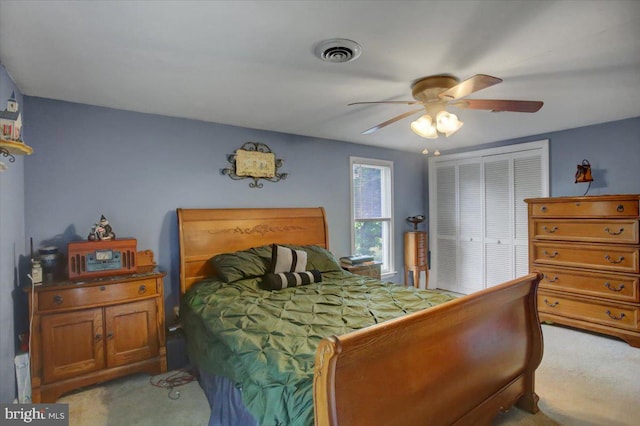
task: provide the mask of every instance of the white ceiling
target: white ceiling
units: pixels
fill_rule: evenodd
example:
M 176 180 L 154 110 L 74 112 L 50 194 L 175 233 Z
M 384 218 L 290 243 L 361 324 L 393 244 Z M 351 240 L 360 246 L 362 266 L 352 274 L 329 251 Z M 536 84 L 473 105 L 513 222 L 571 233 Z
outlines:
M 595 0 L 525 1 L 514 0 L 400 1 L 68 1 L 0 1 L 0 60 L 22 93 L 27 95 L 165 115 L 420 152 L 424 148 L 450 149 L 610 121 L 640 116 L 640 1 Z M 466 125 L 452 137 L 429 141 L 412 134 L 409 117 L 370 135 L 360 135 L 362 131 L 412 108 L 400 105 L 347 106 L 349 102 L 411 99 L 410 83 L 421 77 L 445 73 L 464 79 L 481 73 L 503 78 L 503 83 L 472 94 L 470 98 L 542 100 L 545 106 L 535 114 L 452 109 Z M 352 39 L 363 45 L 362 55 L 355 61 L 342 64 L 323 62 L 312 54 L 317 42 L 336 37 Z

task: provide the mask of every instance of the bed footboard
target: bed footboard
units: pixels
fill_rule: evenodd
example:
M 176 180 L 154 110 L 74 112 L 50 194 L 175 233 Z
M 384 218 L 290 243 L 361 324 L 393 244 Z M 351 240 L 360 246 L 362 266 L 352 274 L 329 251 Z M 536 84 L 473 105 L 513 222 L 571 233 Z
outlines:
M 536 413 L 538 398 L 534 391 L 534 372 L 542 360 L 543 344 L 536 306 L 536 291 L 540 277 L 534 273 L 442 305 L 344 335 L 324 339 L 317 349 L 314 382 L 315 425 L 418 425 L 489 424 L 498 412 L 515 404 L 528 411 Z

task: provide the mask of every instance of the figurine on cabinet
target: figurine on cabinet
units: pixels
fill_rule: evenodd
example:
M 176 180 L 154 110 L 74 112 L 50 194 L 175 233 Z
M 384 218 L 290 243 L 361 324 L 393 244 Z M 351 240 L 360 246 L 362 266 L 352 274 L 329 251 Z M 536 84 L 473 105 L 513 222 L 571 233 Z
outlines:
M 101 215 L 100 222 L 93 225 L 90 233 L 88 236 L 88 241 L 108 240 L 116 239 L 116 236 L 112 229 L 111 225 L 104 215 Z

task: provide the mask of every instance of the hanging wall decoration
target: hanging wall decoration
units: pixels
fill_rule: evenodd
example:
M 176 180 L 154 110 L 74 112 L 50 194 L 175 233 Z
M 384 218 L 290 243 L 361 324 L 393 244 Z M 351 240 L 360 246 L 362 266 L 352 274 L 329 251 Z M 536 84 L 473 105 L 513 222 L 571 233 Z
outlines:
M 581 164 L 577 164 L 577 170 L 575 174 L 575 183 L 588 183 L 587 191 L 583 194 L 586 196 L 589 190 L 594 179 L 593 179 L 591 170 L 591 166 L 588 160 L 584 159 Z
M 279 173 L 278 170 L 284 163 L 284 159 L 278 159 L 267 145 L 259 142 L 246 142 L 242 147 L 234 151 L 234 153 L 227 156 L 227 159 L 231 166 L 221 170 L 222 175 L 226 175 L 235 180 L 249 178 L 254 180 L 248 184 L 252 188 L 262 188 L 263 184 L 258 180 L 263 179 L 273 182 L 277 182 L 287 177 L 288 173 Z

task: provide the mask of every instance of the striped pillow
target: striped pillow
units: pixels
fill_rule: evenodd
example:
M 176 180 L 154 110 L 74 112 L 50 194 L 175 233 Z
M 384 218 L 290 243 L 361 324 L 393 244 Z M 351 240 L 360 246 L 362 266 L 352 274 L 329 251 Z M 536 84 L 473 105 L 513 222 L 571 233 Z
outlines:
M 283 272 L 303 272 L 306 270 L 307 258 L 307 253 L 302 250 L 296 250 L 286 247 L 273 244 L 272 247 L 272 263 L 270 272 L 275 274 Z
M 265 274 L 263 281 L 265 287 L 270 290 L 279 290 L 292 287 L 300 286 L 322 281 L 322 277 L 320 271 L 316 270 L 309 270 L 311 271 L 299 272 L 286 272 Z

